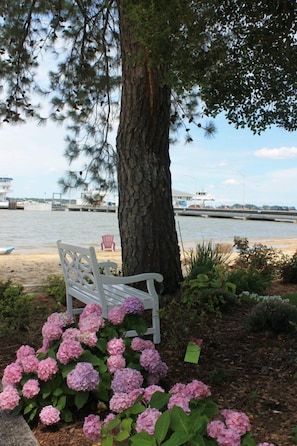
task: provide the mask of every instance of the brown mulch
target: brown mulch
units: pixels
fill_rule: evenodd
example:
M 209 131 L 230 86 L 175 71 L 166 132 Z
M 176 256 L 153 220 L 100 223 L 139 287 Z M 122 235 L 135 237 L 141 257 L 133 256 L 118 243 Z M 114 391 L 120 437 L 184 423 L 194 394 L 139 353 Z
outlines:
M 291 431 L 297 427 L 297 362 L 296 335 L 274 335 L 270 333 L 248 333 L 245 327 L 245 319 L 251 308 L 247 305 L 242 305 L 219 318 L 191 327 L 190 336 L 204 339 L 198 365 L 184 362 L 185 342 L 176 334 L 176 346 L 164 339 L 158 347 L 162 358 L 169 367 L 169 373 L 163 385 L 168 387 L 177 382 L 188 382 L 193 379 L 199 379 L 210 386 L 213 399 L 220 408 L 228 408 L 246 412 L 251 419 L 253 436 L 257 442 L 270 442 L 278 446 L 291 446 L 295 444 Z M 56 446 L 89 446 L 93 443 L 86 440 L 82 432 L 82 419 L 68 425 L 60 423 L 57 427 L 47 428 L 39 424 L 32 429 L 37 440 L 41 446 L 52 444 Z M 19 347 L 8 339 L 5 345 L 2 341 L 0 348 L 0 377 L 5 366 L 16 358 L 14 352 Z M 270 294 L 284 294 L 291 291 L 297 291 L 297 285 L 285 286 L 276 281 L 270 290 Z M 166 332 L 166 327 L 162 326 L 161 332 Z

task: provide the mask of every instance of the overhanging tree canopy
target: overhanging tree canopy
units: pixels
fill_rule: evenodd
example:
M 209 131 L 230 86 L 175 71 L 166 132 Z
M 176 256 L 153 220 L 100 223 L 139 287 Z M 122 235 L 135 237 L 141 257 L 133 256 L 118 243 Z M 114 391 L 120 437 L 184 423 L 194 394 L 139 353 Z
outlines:
M 81 155 L 91 160 L 78 172 L 71 172 L 62 182 L 62 187 L 85 186 L 92 181 L 102 185 L 111 185 L 115 163 L 117 168 L 119 196 L 119 224 L 122 246 L 123 268 L 125 274 L 147 271 L 160 271 L 164 276 L 164 291 L 174 291 L 182 278 L 179 251 L 172 205 L 169 148 L 170 128 L 183 124 L 195 123 L 201 127 L 201 116 L 213 116 L 224 110 L 229 121 L 237 126 L 249 126 L 253 132 L 260 132 L 273 123 L 292 131 L 296 129 L 296 2 L 292 0 L 257 1 L 221 0 L 11 0 L 1 6 L 0 53 L 1 57 L 0 76 L 2 88 L 0 113 L 4 121 L 14 123 L 31 118 L 42 120 L 33 93 L 47 94 L 53 106 L 50 118 L 68 123 L 68 131 L 66 157 L 71 161 Z M 53 64 L 48 83 L 41 82 L 36 75 L 37 68 L 43 69 L 44 53 L 50 54 Z M 117 116 L 120 109 L 116 153 L 110 143 L 108 136 Z

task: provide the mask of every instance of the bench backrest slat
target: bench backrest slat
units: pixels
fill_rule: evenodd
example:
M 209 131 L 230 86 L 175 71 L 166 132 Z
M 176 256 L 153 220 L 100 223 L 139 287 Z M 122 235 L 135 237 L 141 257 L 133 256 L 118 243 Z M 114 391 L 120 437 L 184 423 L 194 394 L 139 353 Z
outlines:
M 85 248 L 67 244 L 58 241 L 58 245 L 61 263 L 64 275 L 66 287 L 66 290 L 70 290 L 74 288 L 78 290 L 95 293 L 98 297 L 99 303 L 102 307 L 103 314 L 107 315 L 107 305 L 104 296 L 104 291 L 102 282 L 100 279 L 100 274 L 98 266 L 101 266 L 97 262 L 95 250 L 93 247 Z

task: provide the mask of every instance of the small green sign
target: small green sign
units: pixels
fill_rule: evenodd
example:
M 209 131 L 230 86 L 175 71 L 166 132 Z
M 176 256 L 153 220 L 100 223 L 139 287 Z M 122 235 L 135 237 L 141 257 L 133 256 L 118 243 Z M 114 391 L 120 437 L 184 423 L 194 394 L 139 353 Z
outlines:
M 186 352 L 185 354 L 184 361 L 187 362 L 198 364 L 199 359 L 201 350 L 201 348 L 199 344 L 195 342 L 189 342 L 187 346 Z

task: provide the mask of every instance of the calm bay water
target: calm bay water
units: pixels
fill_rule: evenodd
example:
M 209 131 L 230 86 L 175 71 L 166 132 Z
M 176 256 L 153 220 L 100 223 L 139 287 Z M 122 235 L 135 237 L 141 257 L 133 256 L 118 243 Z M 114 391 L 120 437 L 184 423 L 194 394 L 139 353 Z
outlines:
M 115 235 L 116 248 L 120 248 L 120 243 L 117 214 L 113 213 L 93 212 L 63 212 L 8 210 L 0 210 L 0 247 L 15 246 L 15 253 L 48 253 L 56 251 L 56 241 L 60 239 L 65 242 L 85 246 L 92 245 L 99 248 L 102 234 L 109 233 Z M 296 239 L 297 248 L 297 225 L 292 223 L 269 222 L 243 220 L 176 216 L 176 224 L 179 242 L 187 249 L 196 246 L 197 243 L 210 240 L 216 243 L 233 243 L 234 236 L 247 237 L 250 242 L 272 241 L 282 239 Z

